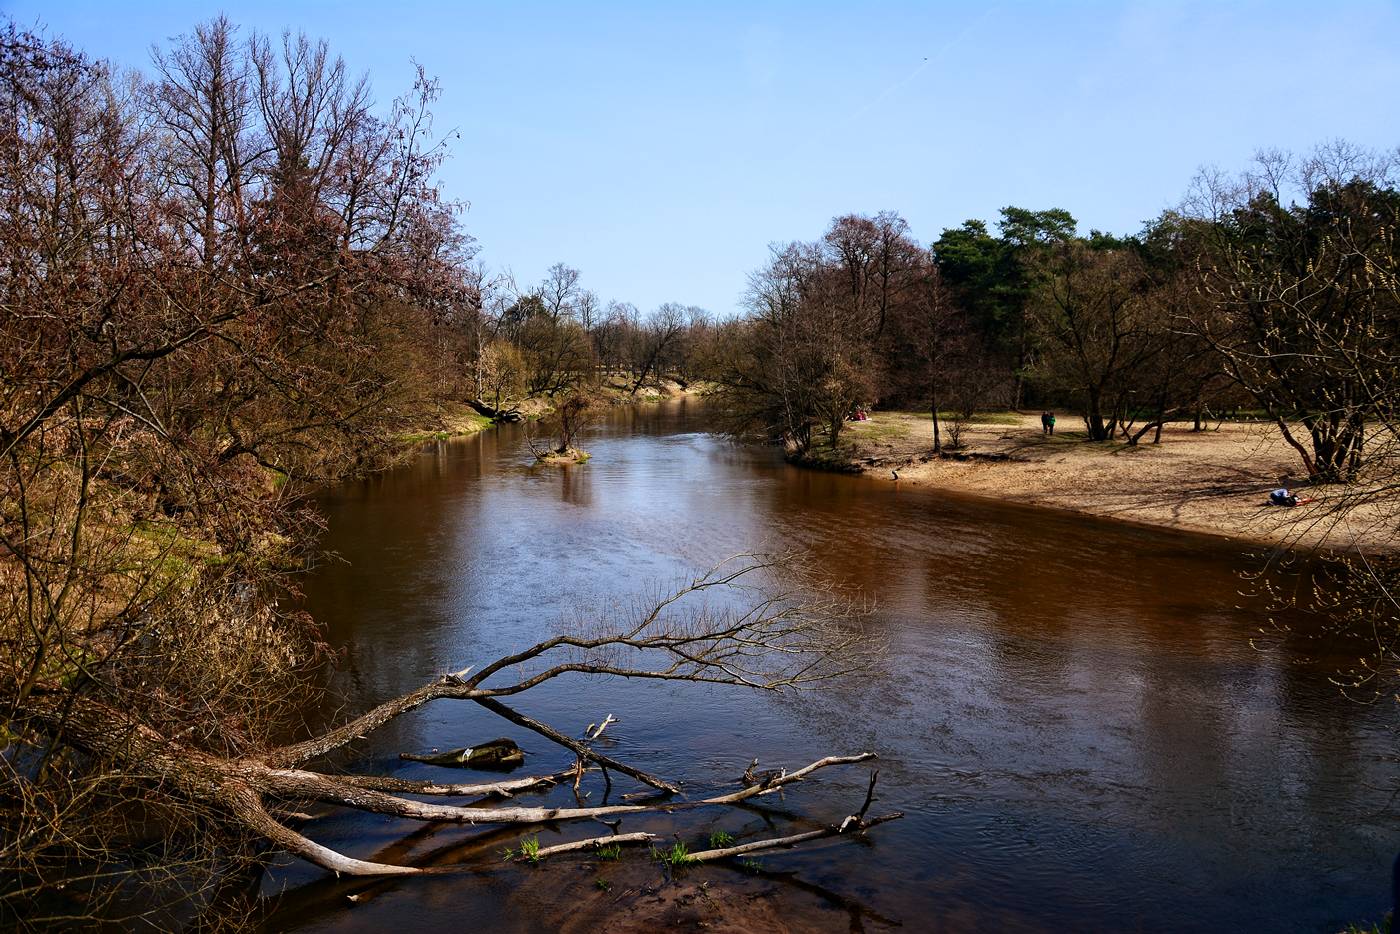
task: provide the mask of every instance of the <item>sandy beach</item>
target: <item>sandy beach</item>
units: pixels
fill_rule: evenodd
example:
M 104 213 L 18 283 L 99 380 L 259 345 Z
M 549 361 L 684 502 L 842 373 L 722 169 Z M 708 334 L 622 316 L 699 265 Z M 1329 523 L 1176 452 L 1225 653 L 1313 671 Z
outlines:
M 896 482 L 1069 510 L 1123 520 L 1281 546 L 1371 551 L 1393 550 L 1398 543 L 1390 511 L 1371 504 L 1356 508 L 1341 522 L 1331 512 L 1343 494 L 1340 488 L 1300 488 L 1300 495 L 1315 501 L 1292 509 L 1267 506 L 1268 493 L 1287 477 L 1290 484 L 1301 484 L 1304 473 L 1299 457 L 1282 439 L 1275 425 L 1262 422 L 1226 422 L 1195 433 L 1187 423 L 1165 427 L 1160 444 L 1151 443 L 1151 433 L 1134 447 L 1121 442 L 1087 443 L 1083 426 L 1073 415 L 1060 413 L 1054 436 L 1043 434 L 1038 413 L 980 415 L 964 427 L 961 447 L 950 457 L 932 458 L 932 426 L 927 414 L 877 412 L 867 421 L 849 423 L 838 452 L 818 452 L 828 466 L 849 465 L 870 475 Z

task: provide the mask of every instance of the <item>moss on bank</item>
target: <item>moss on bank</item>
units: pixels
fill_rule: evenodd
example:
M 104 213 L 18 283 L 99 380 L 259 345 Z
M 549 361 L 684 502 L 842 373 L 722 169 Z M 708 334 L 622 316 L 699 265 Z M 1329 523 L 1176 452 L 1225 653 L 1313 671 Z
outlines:
M 471 435 L 492 426 L 494 422 L 488 417 L 478 413 L 463 403 L 444 403 L 439 408 L 431 424 L 421 429 L 401 435 L 398 439 L 400 443 L 409 446 Z

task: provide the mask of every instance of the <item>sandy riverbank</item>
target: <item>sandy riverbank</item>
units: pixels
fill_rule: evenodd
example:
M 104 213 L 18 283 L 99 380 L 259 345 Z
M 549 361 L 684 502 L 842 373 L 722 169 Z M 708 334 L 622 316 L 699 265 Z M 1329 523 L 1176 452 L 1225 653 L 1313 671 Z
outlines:
M 1296 453 L 1283 442 L 1276 428 L 1268 423 L 1225 423 L 1215 430 L 1192 432 L 1189 425 L 1168 426 L 1155 446 L 1149 437 L 1136 447 L 1117 442 L 1089 443 L 1077 419 L 1061 413 L 1055 436 L 1043 435 L 1038 414 L 1000 414 L 981 416 L 965 427 L 961 452 L 973 460 L 931 459 L 931 424 L 928 416 L 909 413 L 876 413 L 869 421 L 850 424 L 837 453 L 817 451 L 831 467 L 846 463 L 871 475 L 906 484 L 1052 507 L 1158 526 L 1178 528 L 1266 544 L 1343 549 L 1394 550 L 1400 543 L 1385 509 L 1360 507 L 1341 523 L 1328 513 L 1342 493 L 1335 489 L 1303 490 L 1317 501 L 1291 510 L 1267 506 L 1267 494 L 1287 475 L 1297 478 L 1303 473 Z

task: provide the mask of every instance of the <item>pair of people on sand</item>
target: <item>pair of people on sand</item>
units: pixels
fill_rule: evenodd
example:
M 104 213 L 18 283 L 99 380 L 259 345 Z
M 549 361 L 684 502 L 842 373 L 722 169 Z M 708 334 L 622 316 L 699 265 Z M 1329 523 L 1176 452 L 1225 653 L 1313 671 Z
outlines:
M 1041 418 L 1043 434 L 1053 435 L 1056 421 L 1055 414 L 1051 411 L 1047 410 L 1042 412 Z

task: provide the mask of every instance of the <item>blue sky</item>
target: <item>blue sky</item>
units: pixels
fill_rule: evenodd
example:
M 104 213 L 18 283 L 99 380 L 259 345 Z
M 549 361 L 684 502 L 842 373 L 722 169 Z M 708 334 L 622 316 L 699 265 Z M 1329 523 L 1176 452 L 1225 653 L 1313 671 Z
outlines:
M 1337 136 L 1384 149 L 1400 144 L 1400 10 L 1398 3 L 848 3 L 462 4 L 338 2 L 136 3 L 0 0 L 0 7 L 25 26 L 42 25 L 96 56 L 144 68 L 152 46 L 223 10 L 247 30 L 299 29 L 328 40 L 354 70 L 368 72 L 382 102 L 409 85 L 413 57 L 445 83 L 437 126 L 462 132 L 444 172 L 448 194 L 472 203 L 464 224 L 481 243 L 483 260 L 530 282 L 555 261 L 569 262 L 601 297 L 629 300 L 646 309 L 669 299 L 730 313 L 772 241 L 816 238 L 835 214 L 897 209 L 925 243 L 971 216 L 992 220 L 1003 205 L 1068 208 L 1088 228 L 1130 232 L 1179 198 L 1200 165 L 1241 168 L 1257 147 L 1303 148 Z

